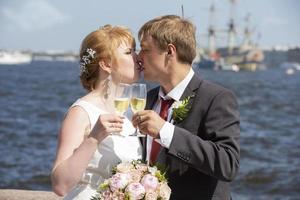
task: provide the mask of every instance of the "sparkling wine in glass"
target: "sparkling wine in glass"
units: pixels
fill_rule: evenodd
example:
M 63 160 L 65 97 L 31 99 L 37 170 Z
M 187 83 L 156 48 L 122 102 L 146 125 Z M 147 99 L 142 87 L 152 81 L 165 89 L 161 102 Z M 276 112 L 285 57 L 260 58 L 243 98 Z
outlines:
M 146 105 L 146 99 L 147 95 L 146 84 L 138 83 L 131 85 L 131 98 L 130 103 L 131 109 L 133 112 L 134 113 L 144 110 Z M 141 134 L 138 130 L 138 128 L 136 128 L 136 130 L 134 134 L 133 134 L 129 136 L 145 137 L 145 135 Z
M 128 109 L 129 105 L 129 98 L 117 98 L 114 101 L 114 105 L 115 109 L 117 112 L 117 113 L 121 114 L 125 114 L 123 113 Z
M 131 97 L 131 88 L 129 84 L 122 83 L 118 83 L 116 86 L 114 102 L 114 107 L 117 113 L 121 115 L 123 115 L 127 110 L 129 106 L 129 102 Z

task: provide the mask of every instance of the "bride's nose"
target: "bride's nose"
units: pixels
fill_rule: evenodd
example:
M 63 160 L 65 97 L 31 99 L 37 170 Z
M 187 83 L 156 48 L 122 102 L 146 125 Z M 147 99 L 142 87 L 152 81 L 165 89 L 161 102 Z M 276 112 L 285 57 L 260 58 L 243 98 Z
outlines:
M 136 52 L 134 52 L 133 54 L 132 52 L 132 57 L 134 62 L 137 63 L 138 61 L 138 56 Z

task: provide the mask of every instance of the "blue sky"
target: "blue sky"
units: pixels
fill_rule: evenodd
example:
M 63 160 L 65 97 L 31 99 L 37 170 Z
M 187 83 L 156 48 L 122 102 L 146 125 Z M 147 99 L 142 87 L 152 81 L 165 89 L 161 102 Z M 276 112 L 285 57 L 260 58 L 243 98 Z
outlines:
M 149 1 L 129 0 L 125 1 L 119 0 L 23 0 L 0 0 L 0 49 L 18 49 L 22 50 L 27 49 L 36 51 L 41 50 L 69 50 L 77 52 L 83 38 L 90 32 L 105 24 L 122 25 L 128 26 L 136 36 L 139 28 L 143 23 L 150 19 L 160 15 L 171 14 L 176 14 L 181 15 L 181 6 L 183 3 L 185 16 L 195 23 L 197 27 L 197 35 L 199 46 L 207 46 L 207 40 L 205 36 L 208 24 L 208 10 L 212 0 L 153 0 Z M 256 30 L 253 35 L 253 40 L 264 47 L 268 47 L 276 45 L 281 45 L 300 46 L 300 0 L 237 0 L 235 15 L 239 33 L 245 25 L 244 20 L 247 13 L 251 12 L 251 27 Z M 229 0 L 214 0 L 216 7 L 215 25 L 220 29 L 225 29 L 228 22 L 229 12 Z M 217 42 L 220 45 L 225 44 L 227 35 L 219 34 Z M 241 41 L 242 37 L 239 37 L 237 41 Z

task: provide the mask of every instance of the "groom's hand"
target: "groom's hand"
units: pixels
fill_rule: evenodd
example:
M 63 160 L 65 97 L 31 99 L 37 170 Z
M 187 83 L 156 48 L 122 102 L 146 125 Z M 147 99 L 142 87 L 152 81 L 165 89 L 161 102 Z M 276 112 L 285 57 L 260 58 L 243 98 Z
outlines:
M 132 118 L 132 122 L 134 127 L 138 127 L 140 132 L 146 135 L 147 134 L 153 137 L 154 138 L 160 138 L 159 136 L 159 132 L 160 130 L 163 126 L 165 122 L 157 113 L 152 110 L 143 110 L 145 111 L 140 111 L 134 114 Z

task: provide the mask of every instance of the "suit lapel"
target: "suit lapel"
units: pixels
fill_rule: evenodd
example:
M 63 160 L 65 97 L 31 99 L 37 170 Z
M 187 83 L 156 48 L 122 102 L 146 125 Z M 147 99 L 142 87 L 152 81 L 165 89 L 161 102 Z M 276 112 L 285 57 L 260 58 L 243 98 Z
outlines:
M 181 101 L 188 97 L 189 96 L 194 95 L 196 90 L 199 88 L 200 84 L 202 81 L 198 76 L 194 74 L 191 80 L 184 91 L 181 97 L 180 96 L 180 101 Z M 191 101 L 193 100 L 192 98 Z
M 180 101 L 184 100 L 185 99 L 190 96 L 194 96 L 197 90 L 200 86 L 200 85 L 202 82 L 202 81 L 198 76 L 194 74 L 191 80 L 184 91 L 181 97 L 180 96 Z M 188 106 L 192 106 L 193 104 L 193 102 L 195 98 L 191 97 L 188 104 L 190 105 Z M 176 126 L 181 126 L 181 125 L 184 120 L 178 123 L 176 123 Z
M 159 90 L 160 87 L 157 87 L 147 93 L 146 109 L 150 109 L 148 110 L 152 109 L 156 101 L 157 101 Z

